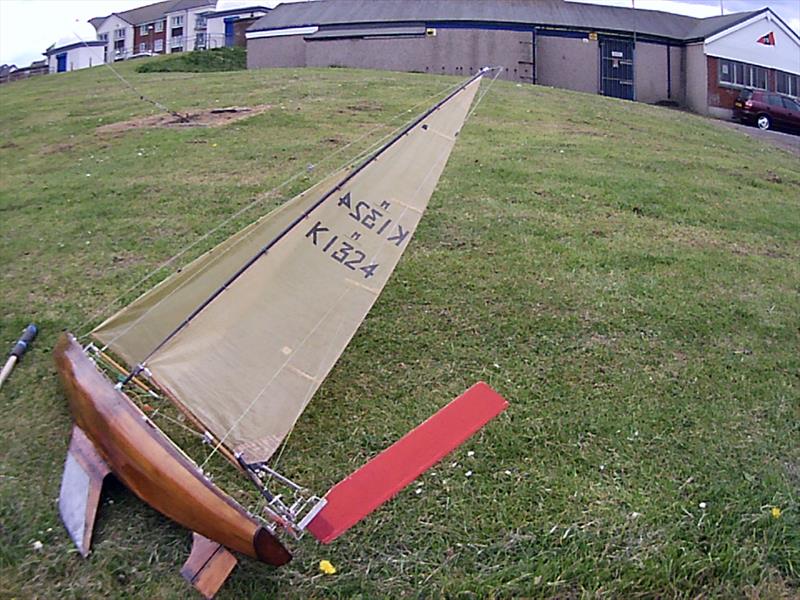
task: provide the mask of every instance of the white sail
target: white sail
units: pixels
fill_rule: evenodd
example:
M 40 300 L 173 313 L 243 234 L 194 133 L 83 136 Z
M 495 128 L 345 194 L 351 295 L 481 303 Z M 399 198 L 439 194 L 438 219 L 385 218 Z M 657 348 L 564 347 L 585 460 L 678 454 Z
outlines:
M 166 311 L 163 321 L 176 326 L 194 299 L 221 284 L 256 254 L 260 242 L 310 210 L 306 216 L 238 277 L 152 355 L 146 363 L 155 381 L 172 395 L 229 448 L 241 453 L 247 463 L 267 460 L 278 447 L 349 342 L 379 294 L 409 242 L 443 170 L 481 81 L 478 76 L 381 152 L 378 157 L 337 187 L 326 181 L 331 193 L 319 185 L 279 214 L 275 221 L 266 218 L 263 231 L 246 243 L 239 237 L 222 245 L 224 260 L 201 257 L 182 281 L 168 281 L 161 286 L 166 294 L 175 284 L 195 291 Z M 110 345 L 128 359 L 139 360 L 145 348 L 152 348 L 170 332 L 170 326 L 148 323 L 156 309 L 145 315 L 147 304 L 159 300 L 155 295 L 128 313 L 122 312 L 93 333 L 101 340 L 117 339 Z M 133 322 L 140 333 L 121 332 Z M 216 274 L 206 282 L 209 270 Z

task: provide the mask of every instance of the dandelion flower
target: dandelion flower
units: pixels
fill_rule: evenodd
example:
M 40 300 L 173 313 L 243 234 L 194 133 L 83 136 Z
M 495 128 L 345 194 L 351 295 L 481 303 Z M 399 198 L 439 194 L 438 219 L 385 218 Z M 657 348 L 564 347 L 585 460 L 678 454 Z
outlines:
M 775 519 L 781 518 L 780 517 L 782 513 L 781 509 L 778 507 L 773 507 L 771 510 L 771 516 Z
M 336 569 L 329 560 L 321 560 L 319 564 L 319 568 L 324 574 L 328 575 L 332 575 L 336 573 Z

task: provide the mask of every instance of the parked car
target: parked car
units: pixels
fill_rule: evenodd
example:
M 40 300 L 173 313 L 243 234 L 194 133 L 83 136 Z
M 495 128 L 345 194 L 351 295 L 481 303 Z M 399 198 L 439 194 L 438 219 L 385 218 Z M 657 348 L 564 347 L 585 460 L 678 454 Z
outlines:
M 800 106 L 796 100 L 781 94 L 761 90 L 743 89 L 735 102 L 734 109 L 734 118 L 742 123 L 755 125 L 762 130 L 766 130 L 774 128 L 794 130 L 800 132 Z

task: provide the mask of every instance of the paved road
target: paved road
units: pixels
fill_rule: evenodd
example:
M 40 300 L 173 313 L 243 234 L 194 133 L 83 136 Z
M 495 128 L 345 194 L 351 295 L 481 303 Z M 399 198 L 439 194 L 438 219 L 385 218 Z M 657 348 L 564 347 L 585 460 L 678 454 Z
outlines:
M 800 156 L 800 135 L 796 135 L 770 130 L 764 131 L 752 126 L 747 126 L 733 122 L 712 119 L 711 121 L 720 125 L 738 130 L 752 137 L 769 143 Z

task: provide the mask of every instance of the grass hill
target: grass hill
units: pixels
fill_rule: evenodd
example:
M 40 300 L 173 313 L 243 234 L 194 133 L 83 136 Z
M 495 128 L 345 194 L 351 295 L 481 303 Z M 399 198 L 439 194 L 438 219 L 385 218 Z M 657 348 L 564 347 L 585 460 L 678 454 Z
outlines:
M 410 489 L 329 547 L 305 539 L 295 545 L 295 562 L 277 571 L 244 559 L 218 597 L 662 597 L 796 597 L 800 590 L 800 178 L 797 158 L 687 113 L 590 95 L 497 82 L 465 126 L 418 232 L 381 298 L 289 440 L 280 469 L 320 493 L 481 378 L 511 401 L 507 412 Z M 188 554 L 190 535 L 149 509 L 120 486 L 107 486 L 89 560 L 80 559 L 58 519 L 56 502 L 71 420 L 50 359 L 52 346 L 64 327 L 79 333 L 118 306 L 108 304 L 156 266 L 259 195 L 300 171 L 304 175 L 191 251 L 188 259 L 305 187 L 425 106 L 454 79 L 421 75 L 349 70 L 267 70 L 201 74 L 137 73 L 135 63 L 117 66 L 141 93 L 181 112 L 228 106 L 270 105 L 256 116 L 217 128 L 163 127 L 109 133 L 101 127 L 155 112 L 103 67 L 0 86 L 0 340 L 9 347 L 27 322 L 37 322 L 43 333 L 0 393 L 3 423 L 0 447 L 0 588 L 11 597 L 185 598 L 190 592 L 177 572 Z M 319 573 L 318 561 L 328 558 L 339 570 L 333 577 Z M 306 166 L 355 141 L 353 145 L 309 172 Z

